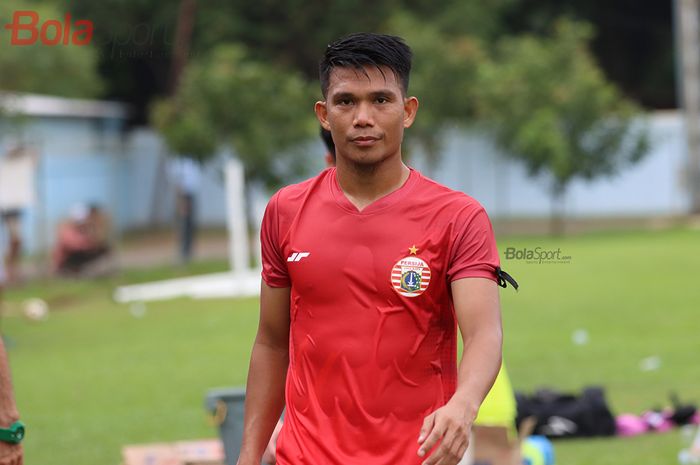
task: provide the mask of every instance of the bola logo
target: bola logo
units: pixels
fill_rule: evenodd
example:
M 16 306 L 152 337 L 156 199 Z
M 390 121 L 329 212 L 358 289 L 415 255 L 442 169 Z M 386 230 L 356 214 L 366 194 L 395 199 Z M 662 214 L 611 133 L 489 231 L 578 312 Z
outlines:
M 41 23 L 38 13 L 34 11 L 14 11 L 11 22 L 3 27 L 11 32 L 10 44 L 17 46 L 33 45 L 39 41 L 44 45 L 51 46 L 60 44 L 82 46 L 87 45 L 91 42 L 94 27 L 92 21 L 86 20 L 78 20 L 73 25 L 71 15 L 66 13 L 63 23 L 55 19 L 50 19 Z
M 405 297 L 416 297 L 422 294 L 429 286 L 431 273 L 428 264 L 423 260 L 415 255 L 418 252 L 414 245 L 410 250 L 412 255 L 403 258 L 396 262 L 391 271 L 391 283 L 395 290 L 401 295 Z

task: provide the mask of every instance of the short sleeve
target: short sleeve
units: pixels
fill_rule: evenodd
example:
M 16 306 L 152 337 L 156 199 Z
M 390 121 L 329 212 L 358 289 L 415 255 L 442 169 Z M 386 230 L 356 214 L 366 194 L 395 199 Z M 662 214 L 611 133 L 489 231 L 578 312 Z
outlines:
M 477 211 L 462 224 L 461 230 L 456 232 L 457 236 L 453 247 L 447 272 L 448 282 L 467 277 L 481 277 L 491 279 L 497 282 L 496 268 L 500 266 L 500 262 L 492 225 L 483 207 L 479 207 Z
M 286 262 L 283 258 L 280 243 L 278 202 L 279 192 L 272 197 L 267 206 L 263 217 L 260 234 L 261 242 L 262 272 L 262 279 L 271 287 L 281 288 L 290 286 L 290 282 Z

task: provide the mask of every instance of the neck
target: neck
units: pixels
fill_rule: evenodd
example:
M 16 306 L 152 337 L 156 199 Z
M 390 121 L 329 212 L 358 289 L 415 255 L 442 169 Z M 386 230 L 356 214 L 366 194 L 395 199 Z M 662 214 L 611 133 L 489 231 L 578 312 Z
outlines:
M 338 156 L 336 175 L 341 188 L 349 200 L 360 210 L 364 209 L 368 205 L 401 187 L 409 177 L 410 169 L 404 164 L 400 157 L 392 157 L 375 164 L 368 165 L 351 162 Z

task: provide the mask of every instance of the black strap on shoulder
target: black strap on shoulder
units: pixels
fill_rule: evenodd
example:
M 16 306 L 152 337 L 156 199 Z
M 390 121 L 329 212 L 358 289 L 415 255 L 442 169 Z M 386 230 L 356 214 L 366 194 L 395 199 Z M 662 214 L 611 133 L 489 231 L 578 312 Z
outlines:
M 517 291 L 519 286 L 516 280 L 510 275 L 499 267 L 496 267 L 496 273 L 499 286 L 506 288 L 509 282 L 513 288 Z

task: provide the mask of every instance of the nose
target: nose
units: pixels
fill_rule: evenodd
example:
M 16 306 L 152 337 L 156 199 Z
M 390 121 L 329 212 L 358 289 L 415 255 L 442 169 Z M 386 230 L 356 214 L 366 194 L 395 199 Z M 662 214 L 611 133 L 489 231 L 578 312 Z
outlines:
M 372 109 L 370 103 L 366 102 L 361 102 L 356 105 L 356 110 L 353 122 L 353 126 L 358 127 L 364 127 L 373 126 Z

